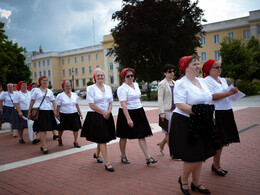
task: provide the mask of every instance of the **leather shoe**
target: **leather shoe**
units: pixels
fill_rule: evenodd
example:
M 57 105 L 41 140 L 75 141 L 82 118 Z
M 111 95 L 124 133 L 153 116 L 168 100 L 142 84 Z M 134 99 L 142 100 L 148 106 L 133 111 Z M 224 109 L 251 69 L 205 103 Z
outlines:
M 58 140 L 58 144 L 59 146 L 63 146 L 63 144 L 62 140 Z
M 79 148 L 81 148 L 81 146 L 77 143 L 75 142 L 73 143 L 74 147 Z
M 100 156 L 97 156 L 96 153 L 94 153 L 93 158 L 95 158 L 96 159 L 98 163 L 103 163 L 103 161 Z
M 187 183 L 183 184 L 181 180 L 181 176 L 180 175 L 178 182 L 180 185 L 181 191 L 186 195 L 190 195 L 190 190 L 188 189 L 183 189 L 183 185 L 187 185 L 188 187 L 188 184 Z
M 223 170 L 223 168 L 221 171 L 217 170 L 221 167 L 215 168 L 213 164 L 212 165 L 211 170 L 217 174 L 217 175 L 221 176 L 225 176 L 227 173 L 228 172 Z
M 53 135 L 53 140 L 57 140 L 55 139 L 59 138 L 59 135 Z
M 41 146 L 40 149 L 43 153 L 44 154 L 48 154 L 48 149 L 46 148 L 43 149 Z
M 208 189 L 204 188 L 206 189 L 199 189 L 201 188 L 199 187 L 203 185 L 196 186 L 192 183 L 191 184 L 191 189 L 192 191 L 196 191 L 196 190 L 201 193 L 206 194 L 211 194 L 211 193 Z
M 109 165 L 105 165 L 105 169 L 110 172 L 114 172 L 114 169 L 111 164 L 107 164 Z M 111 166 L 109 169 L 108 166 Z

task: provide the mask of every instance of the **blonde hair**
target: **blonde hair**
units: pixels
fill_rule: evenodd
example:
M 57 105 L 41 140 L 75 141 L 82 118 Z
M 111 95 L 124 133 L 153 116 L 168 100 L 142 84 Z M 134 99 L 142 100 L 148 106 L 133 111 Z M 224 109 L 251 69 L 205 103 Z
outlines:
M 105 77 L 105 72 L 100 68 L 96 68 L 94 71 L 94 75 L 98 74 L 96 73 L 100 71 L 104 74 Z

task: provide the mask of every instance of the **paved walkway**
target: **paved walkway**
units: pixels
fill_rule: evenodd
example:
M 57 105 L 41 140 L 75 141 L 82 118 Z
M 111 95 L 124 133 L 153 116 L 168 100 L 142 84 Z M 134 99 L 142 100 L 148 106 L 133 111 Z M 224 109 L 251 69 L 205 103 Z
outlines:
M 7 124 L 3 125 L 4 130 L 0 131 L 0 194 L 85 194 L 141 194 L 177 194 L 182 195 L 177 182 L 178 178 L 181 174 L 182 168 L 182 162 L 170 160 L 168 148 L 165 148 L 165 156 L 160 155 L 157 143 L 164 137 L 158 125 L 158 108 L 156 102 L 143 102 L 148 119 L 153 129 L 154 135 L 148 138 L 147 141 L 150 153 L 154 158 L 159 159 L 157 164 L 146 166 L 144 157 L 139 147 L 137 140 L 129 140 L 127 146 L 127 155 L 132 164 L 127 165 L 120 163 L 120 153 L 118 145 L 118 140 L 110 141 L 108 148 L 109 158 L 115 169 L 114 173 L 107 172 L 104 168 L 104 165 L 96 163 L 92 156 L 95 151 L 96 144 L 89 142 L 82 138 L 79 138 L 79 143 L 83 146 L 79 149 L 73 147 L 73 137 L 71 132 L 64 132 L 63 140 L 64 146 L 58 146 L 56 141 L 52 141 L 52 134 L 48 133 L 47 142 L 50 154 L 46 155 L 42 155 L 39 144 L 32 146 L 25 131 L 25 138 L 26 144 L 22 145 L 18 143 L 18 138 L 13 138 L 9 133 Z M 243 195 L 260 194 L 260 168 L 259 164 L 260 160 L 260 96 L 255 96 L 242 99 L 232 104 L 236 120 L 240 135 L 241 143 L 237 144 L 232 144 L 224 149 L 222 159 L 222 166 L 230 172 L 224 177 L 217 176 L 209 170 L 213 159 L 208 159 L 203 165 L 201 176 L 201 182 L 210 189 L 213 195 Z M 82 99 L 80 106 L 85 115 L 88 107 Z M 114 103 L 113 113 L 115 120 L 119 104 L 119 102 Z M 195 192 L 191 194 L 200 194 Z

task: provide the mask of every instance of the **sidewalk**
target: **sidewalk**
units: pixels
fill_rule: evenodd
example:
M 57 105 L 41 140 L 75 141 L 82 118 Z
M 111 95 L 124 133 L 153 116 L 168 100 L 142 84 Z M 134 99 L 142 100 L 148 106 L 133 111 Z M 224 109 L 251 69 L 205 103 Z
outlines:
M 127 155 L 132 164 L 127 165 L 120 163 L 120 153 L 117 139 L 109 143 L 108 150 L 109 158 L 116 171 L 112 173 L 106 171 L 103 164 L 98 164 L 93 157 L 96 145 L 82 138 L 78 138 L 82 148 L 73 148 L 73 137 L 71 132 L 64 132 L 63 140 L 64 146 L 58 146 L 56 141 L 52 141 L 52 134 L 48 132 L 48 140 L 47 142 L 50 154 L 46 155 L 42 155 L 39 144 L 33 146 L 28 139 L 27 132 L 25 132 L 25 138 L 26 144 L 22 145 L 18 143 L 18 138 L 14 138 L 7 132 L 0 131 L 0 194 L 69 194 L 109 194 L 113 195 L 130 194 L 140 195 L 145 194 L 149 194 L 182 195 L 177 181 L 182 172 L 182 162 L 171 160 L 167 146 L 165 149 L 165 156 L 161 155 L 156 144 L 164 137 L 158 125 L 158 117 L 159 111 L 156 102 L 143 102 L 149 122 L 153 128 L 154 135 L 147 138 L 148 147 L 151 155 L 159 162 L 153 165 L 146 166 L 144 157 L 141 151 L 137 140 L 128 140 L 127 149 Z M 260 96 L 242 98 L 240 103 L 232 104 L 237 125 L 240 132 L 240 137 L 241 143 L 237 144 L 233 144 L 224 148 L 222 158 L 222 166 L 230 172 L 224 177 L 217 176 L 210 171 L 212 159 L 209 159 L 203 164 L 201 176 L 201 183 L 211 190 L 213 195 L 247 195 L 260 194 L 260 168 L 259 164 L 260 160 Z M 87 106 L 82 99 L 79 106 L 86 112 Z M 119 103 L 115 102 L 115 116 L 115 120 Z M 4 124 L 5 129 L 8 129 L 8 125 Z M 201 194 L 196 192 L 192 192 L 192 194 Z

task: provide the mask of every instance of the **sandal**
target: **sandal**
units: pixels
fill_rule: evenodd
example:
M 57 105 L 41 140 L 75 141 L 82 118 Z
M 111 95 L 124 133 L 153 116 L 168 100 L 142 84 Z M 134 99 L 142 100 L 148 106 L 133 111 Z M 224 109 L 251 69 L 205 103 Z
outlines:
M 48 149 L 46 148 L 42 148 L 41 146 L 40 150 L 44 153 L 42 154 L 48 154 Z
M 183 186 L 186 185 L 188 186 L 188 183 L 182 183 L 181 178 L 181 177 L 180 175 L 178 182 L 180 185 L 181 191 L 186 195 L 190 195 L 190 190 L 188 189 L 184 189 Z
M 105 169 L 110 172 L 114 172 L 114 169 L 111 164 L 107 164 L 109 165 L 105 165 Z M 107 167 L 112 166 L 109 168 Z
M 74 147 L 79 148 L 81 148 L 81 146 L 76 142 L 73 143 Z
M 101 157 L 96 155 L 96 153 L 94 153 L 93 158 L 95 158 L 97 161 L 97 163 L 103 163 L 103 161 Z
M 121 162 L 125 164 L 130 164 L 130 162 L 127 158 L 126 156 L 121 156 Z
M 153 164 L 159 161 L 155 160 L 153 157 L 149 157 L 151 158 L 146 159 L 146 163 L 148 166 L 151 162 Z

